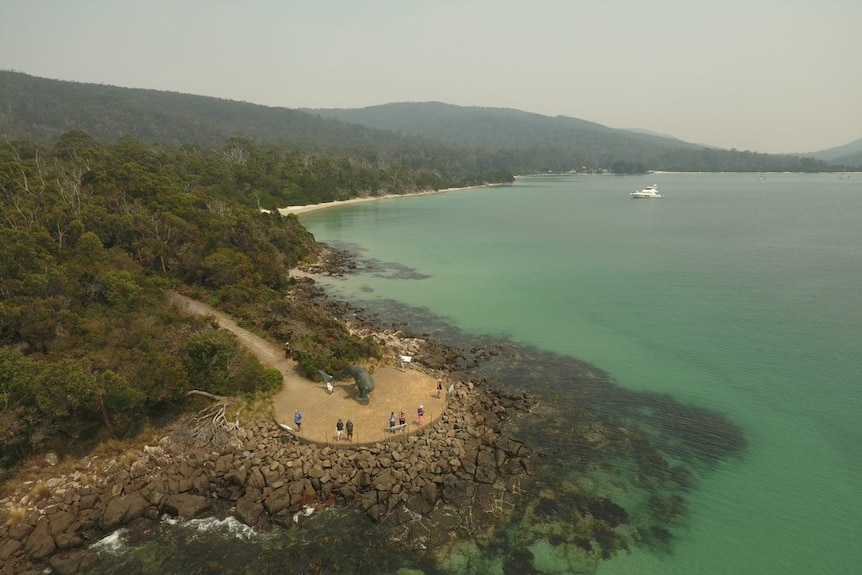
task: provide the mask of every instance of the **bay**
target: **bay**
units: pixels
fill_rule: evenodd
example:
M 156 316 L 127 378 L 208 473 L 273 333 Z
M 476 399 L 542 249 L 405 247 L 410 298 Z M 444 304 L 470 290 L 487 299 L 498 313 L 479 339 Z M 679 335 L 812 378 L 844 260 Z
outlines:
M 862 549 L 855 543 L 862 531 L 862 490 L 857 488 L 862 465 L 862 429 L 858 424 L 862 401 L 857 358 L 862 340 L 862 267 L 859 254 L 862 247 L 862 190 L 856 181 L 831 175 L 771 174 L 762 179 L 752 174 L 654 174 L 648 177 L 556 176 L 521 178 L 515 185 L 346 206 L 302 215 L 301 220 L 319 240 L 352 249 L 374 263 L 365 274 L 326 281 L 333 292 L 352 301 L 394 301 L 428 310 L 467 333 L 497 336 L 588 362 L 629 390 L 666 393 L 681 402 L 716 409 L 742 429 L 749 444 L 743 456 L 710 470 L 690 497 L 689 517 L 670 555 L 636 549 L 601 564 L 599 573 L 852 573 L 862 564 Z M 627 192 L 656 182 L 666 197 L 660 200 L 630 200 Z M 530 390 L 542 395 L 543 381 L 534 381 Z
M 535 482 L 512 521 L 492 541 L 455 550 L 441 561 L 388 544 L 387 534 L 350 509 L 324 511 L 301 529 L 256 534 L 228 520 L 160 526 L 153 532 L 125 538 L 116 555 L 105 552 L 98 572 L 161 573 L 394 573 L 406 568 L 426 573 L 576 573 L 623 574 L 856 573 L 862 562 L 862 489 L 862 428 L 858 423 L 862 402 L 858 360 L 862 339 L 862 226 L 862 176 L 840 179 L 830 174 L 654 174 L 647 176 L 531 176 L 510 185 L 353 204 L 302 214 L 299 220 L 321 241 L 354 253 L 361 265 L 356 275 L 316 278 L 333 295 L 353 302 L 384 322 L 488 353 L 486 373 L 512 389 L 524 389 L 539 399 L 537 411 L 512 423 L 516 435 L 527 438 L 544 452 L 535 469 Z M 632 528 L 629 544 L 603 559 L 560 541 L 584 524 L 584 504 L 611 501 L 625 509 Z M 631 200 L 628 192 L 655 182 L 666 197 L 659 200 Z M 584 447 L 583 433 L 612 439 Z M 634 449 L 619 448 L 628 437 Z

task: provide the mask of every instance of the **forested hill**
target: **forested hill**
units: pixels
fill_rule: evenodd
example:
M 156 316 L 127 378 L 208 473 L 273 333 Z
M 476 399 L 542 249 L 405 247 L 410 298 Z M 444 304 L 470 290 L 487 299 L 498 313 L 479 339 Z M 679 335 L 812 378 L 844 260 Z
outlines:
M 351 123 L 411 135 L 421 135 L 452 144 L 496 150 L 539 147 L 572 149 L 619 150 L 632 155 L 642 155 L 655 147 L 666 149 L 682 148 L 699 150 L 702 146 L 686 143 L 680 140 L 642 133 L 610 128 L 596 123 L 564 116 L 553 117 L 504 108 L 463 107 L 437 102 L 419 103 L 394 103 L 357 109 L 307 109 L 306 111 L 328 118 L 335 118 Z
M 207 145 L 220 144 L 230 137 L 243 137 L 259 142 L 295 144 L 324 149 L 369 147 L 388 149 L 406 144 L 399 137 L 364 127 L 319 117 L 295 110 L 172 92 L 119 87 L 45 79 L 16 72 L 0 71 L 0 139 L 51 142 L 70 131 L 83 131 L 97 140 L 108 142 L 128 136 L 145 143 L 169 145 Z
M 831 164 L 838 165 L 843 165 L 857 169 L 862 169 L 862 138 L 842 146 L 819 151 L 811 154 L 807 154 Z
M 185 404 L 187 391 L 195 389 L 218 395 L 247 395 L 280 389 L 281 375 L 265 368 L 229 335 L 204 318 L 184 316 L 171 306 L 165 290 L 172 289 L 200 298 L 232 314 L 248 328 L 277 342 L 290 337 L 304 373 L 331 372 L 374 355 L 377 347 L 350 334 L 327 307 L 316 308 L 314 297 L 299 297 L 296 290 L 314 290 L 289 276 L 289 268 L 317 253 L 314 239 L 295 217 L 259 210 L 257 203 L 283 205 L 284 195 L 298 194 L 317 202 L 358 195 L 365 185 L 384 190 L 413 185 L 410 172 L 402 167 L 374 168 L 236 139 L 213 149 L 159 149 L 128 138 L 102 145 L 82 132 L 70 132 L 50 146 L 21 141 L 0 143 L 0 361 L 0 488 L 13 463 L 43 449 L 81 449 L 99 438 L 124 437 L 175 412 Z
M 357 110 L 292 110 L 192 95 L 43 79 L 16 72 L 0 71 L 0 139 L 48 142 L 71 130 L 83 131 L 99 141 L 113 141 L 128 135 L 142 142 L 178 146 L 187 144 L 214 145 L 236 136 L 257 142 L 299 146 L 305 149 L 363 157 L 372 161 L 381 156 L 444 175 L 511 174 L 607 170 L 618 173 L 635 173 L 650 170 L 687 171 L 827 171 L 833 168 L 811 157 L 775 155 L 708 148 L 658 136 L 613 129 L 575 118 L 550 117 L 507 109 L 463 107 L 437 103 L 390 104 Z
M 557 171 L 604 168 L 620 173 L 648 170 L 689 171 L 808 171 L 831 170 L 814 157 L 760 154 L 755 152 L 718 149 L 659 135 L 612 128 L 580 119 L 562 116 L 553 117 L 511 109 L 499 108 L 464 107 L 437 102 L 408 103 L 402 102 L 356 109 L 305 109 L 322 117 L 339 119 L 347 122 L 408 135 L 421 135 L 448 144 L 495 151 L 515 164 Z

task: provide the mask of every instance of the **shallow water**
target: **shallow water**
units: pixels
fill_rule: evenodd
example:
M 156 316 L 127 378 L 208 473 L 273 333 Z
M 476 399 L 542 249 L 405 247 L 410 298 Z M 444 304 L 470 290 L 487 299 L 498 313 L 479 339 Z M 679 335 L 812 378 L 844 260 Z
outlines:
M 602 564 L 599 573 L 852 573 L 862 564 L 862 548 L 855 543 L 862 532 L 862 490 L 857 488 L 862 465 L 862 428 L 857 424 L 862 402 L 857 355 L 862 343 L 862 225 L 862 177 L 843 181 L 832 175 L 770 174 L 764 181 L 751 174 L 658 174 L 647 177 L 528 177 L 511 186 L 353 206 L 303 215 L 300 220 L 323 242 L 356 244 L 366 257 L 408 265 L 429 278 L 415 281 L 382 275 L 356 277 L 330 282 L 345 297 L 390 298 L 440 314 L 467 333 L 499 335 L 544 350 L 584 360 L 604 371 L 626 390 L 671 394 L 676 400 L 722 413 L 743 430 L 748 446 L 742 457 L 723 462 L 702 474 L 700 486 L 688 495 L 690 513 L 669 556 L 640 549 Z M 629 200 L 628 191 L 655 182 L 667 197 L 660 200 Z M 547 382 L 526 383 L 540 395 Z
M 117 560 L 130 572 L 251 573 L 394 573 L 400 568 L 418 568 L 427 573 L 564 573 L 596 571 L 601 574 L 856 573 L 862 562 L 862 490 L 857 488 L 862 465 L 862 430 L 857 422 L 862 403 L 856 360 L 862 339 L 862 268 L 858 255 L 862 246 L 862 176 L 840 181 L 835 175 L 770 174 L 762 181 L 753 174 L 658 174 L 648 177 L 581 176 L 524 178 L 515 185 L 359 204 L 299 216 L 319 240 L 355 251 L 366 263 L 364 274 L 322 280 L 333 294 L 355 301 L 383 320 L 467 346 L 503 351 L 483 367 L 507 386 L 530 391 L 542 401 L 536 413 L 512 423 L 517 434 L 531 439 L 545 451 L 536 468 L 537 481 L 514 520 L 484 546 L 467 546 L 441 563 L 388 545 L 385 535 L 348 510 L 321 516 L 304 528 L 246 539 L 220 531 L 188 537 L 183 526 L 168 526 L 154 539 L 144 537 L 171 560 L 137 561 L 147 553 L 123 552 Z M 634 535 L 627 549 L 595 563 L 548 532 L 557 529 L 570 533 L 582 527 L 586 509 L 613 518 L 617 512 L 605 499 L 625 510 Z M 630 200 L 627 192 L 656 182 L 666 197 L 660 200 Z M 585 447 L 582 437 L 598 429 L 598 439 Z

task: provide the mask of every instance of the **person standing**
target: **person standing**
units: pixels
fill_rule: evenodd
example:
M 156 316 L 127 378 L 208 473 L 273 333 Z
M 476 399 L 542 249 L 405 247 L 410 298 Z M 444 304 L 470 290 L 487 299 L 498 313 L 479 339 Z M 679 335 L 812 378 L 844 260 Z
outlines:
M 405 411 L 401 411 L 399 415 L 399 425 L 403 426 L 406 425 L 406 416 L 404 412 Z
M 425 414 L 423 405 L 419 404 L 417 411 L 418 422 L 419 426 L 423 425 L 424 414 Z
M 396 424 L 396 417 L 393 410 L 390 415 L 389 421 L 390 433 L 394 433 L 394 428 Z
M 291 358 L 291 347 L 290 342 L 286 342 L 284 345 L 285 356 L 286 360 Z
M 442 393 L 443 385 L 442 379 L 437 379 L 436 384 L 437 397 L 440 398 Z
M 294 421 L 296 428 L 297 432 L 301 432 L 301 426 L 303 417 L 300 411 L 296 410 L 294 414 Z
M 344 424 L 341 418 L 339 418 L 336 425 L 336 441 L 341 441 L 342 436 L 344 428 Z
M 347 440 L 351 443 L 353 439 L 353 435 L 354 425 L 351 419 L 346 422 L 346 432 Z

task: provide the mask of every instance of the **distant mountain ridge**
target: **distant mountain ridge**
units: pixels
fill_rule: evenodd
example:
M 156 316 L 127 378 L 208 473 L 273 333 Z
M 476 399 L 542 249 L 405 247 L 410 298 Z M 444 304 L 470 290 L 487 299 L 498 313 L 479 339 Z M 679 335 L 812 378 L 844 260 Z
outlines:
M 16 72 L 0 71 L 0 138 L 51 141 L 68 131 L 81 130 L 98 140 L 110 141 L 129 136 L 144 142 L 171 145 L 220 143 L 231 137 L 245 137 L 258 141 L 299 143 L 309 145 L 327 145 L 335 139 L 345 147 L 366 145 L 383 140 L 383 136 L 365 127 L 324 120 L 299 111 L 195 95 L 45 79 Z
M 624 130 L 630 132 L 641 134 L 665 138 L 675 140 L 679 140 L 679 138 L 666 134 L 656 132 L 651 130 L 635 128 L 621 128 Z
M 721 149 L 711 146 L 686 142 L 677 138 L 643 130 L 615 129 L 600 124 L 566 116 L 554 117 L 505 108 L 464 107 L 434 101 L 430 102 L 399 102 L 354 109 L 301 109 L 318 116 L 414 136 L 420 135 L 446 144 L 494 150 L 499 153 L 513 153 L 516 149 L 521 156 L 531 156 L 532 166 L 540 165 L 543 157 L 549 170 L 558 170 L 566 162 L 575 167 L 609 166 L 615 171 L 638 171 L 638 166 L 673 171 L 697 170 L 708 171 L 815 171 L 828 168 L 786 160 L 790 155 L 774 155 Z M 793 157 L 815 160 L 811 155 Z
M 852 167 L 862 169 L 862 138 L 842 146 L 830 148 L 809 154 L 806 154 L 834 165 L 843 165 Z
M 98 140 L 113 141 L 128 135 L 142 142 L 167 145 L 217 145 L 235 136 L 259 142 L 292 145 L 329 152 L 362 149 L 365 158 L 373 158 L 375 149 L 394 157 L 405 154 L 411 166 L 445 171 L 456 163 L 461 173 L 472 164 L 478 173 L 502 172 L 521 173 L 608 170 L 620 173 L 636 173 L 651 170 L 686 171 L 822 171 L 830 168 L 811 156 L 773 155 L 711 148 L 667 137 L 612 128 L 584 120 L 562 116 L 553 117 L 506 108 L 463 107 L 438 102 L 397 103 L 347 110 L 277 108 L 196 95 L 44 79 L 17 72 L 0 71 L 0 140 L 26 139 L 50 143 L 68 131 L 81 130 Z
M 641 152 L 654 145 L 694 148 L 702 147 L 672 138 L 611 128 L 597 123 L 565 116 L 554 117 L 507 108 L 492 108 L 469 106 L 459 106 L 433 101 L 429 102 L 400 102 L 355 109 L 300 109 L 325 118 L 333 118 L 355 124 L 411 135 L 420 135 L 447 143 L 498 150 L 517 148 L 546 147 L 601 146 L 616 148 L 629 146 Z

